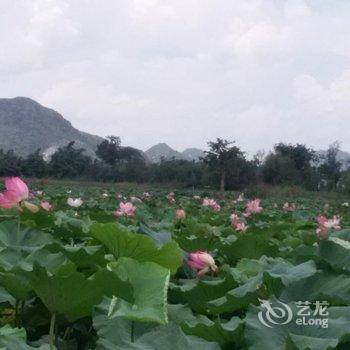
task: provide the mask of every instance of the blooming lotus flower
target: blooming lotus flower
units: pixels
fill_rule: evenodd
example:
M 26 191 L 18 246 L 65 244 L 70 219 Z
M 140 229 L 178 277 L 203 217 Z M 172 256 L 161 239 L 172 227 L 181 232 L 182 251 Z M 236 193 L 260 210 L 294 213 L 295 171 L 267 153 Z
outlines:
M 49 202 L 45 201 L 44 201 L 42 202 L 41 203 L 41 208 L 47 211 L 51 211 L 52 207 L 52 206 Z
M 175 214 L 177 219 L 184 219 L 186 216 L 185 210 L 181 208 L 177 209 Z
M 109 194 L 107 193 L 102 193 L 101 197 L 102 196 L 104 198 L 108 198 L 109 196 Z
M 260 205 L 260 199 L 255 199 L 248 202 L 245 211 L 244 216 L 249 217 L 251 214 L 256 213 L 260 213 L 263 209 Z
M 194 195 L 193 198 L 195 200 L 199 200 L 202 198 L 198 195 Z
M 327 217 L 323 215 L 319 215 L 317 218 L 318 227 L 316 231 L 317 236 L 321 239 L 327 239 L 329 235 L 329 230 L 333 229 L 337 230 L 341 228 L 340 223 L 340 218 L 337 216 L 333 216 L 333 218 L 331 219 L 327 219 Z
M 236 231 L 243 233 L 248 229 L 248 227 L 244 222 L 241 222 L 237 223 L 235 227 Z
M 135 215 L 136 208 L 131 202 L 127 202 L 125 203 L 121 202 L 117 211 L 115 211 L 114 215 L 118 217 L 125 216 L 126 216 L 130 217 Z
M 144 192 L 143 195 L 144 198 L 149 198 L 151 196 L 149 192 Z
M 341 206 L 345 207 L 349 207 L 349 203 L 347 202 L 345 202 L 341 204 L 343 205 Z
M 218 267 L 216 266 L 215 261 L 212 256 L 208 253 L 200 251 L 196 252 L 190 253 L 187 261 L 188 266 L 192 269 L 197 271 L 197 277 L 201 277 L 205 274 L 210 271 L 214 272 L 214 273 L 218 271 Z
M 80 198 L 68 198 L 67 200 L 67 204 L 72 207 L 76 207 L 75 208 L 79 207 L 83 204 L 83 200 Z
M 210 207 L 212 208 L 214 212 L 219 212 L 221 210 L 221 206 L 213 199 L 204 198 L 202 204 L 202 206 L 206 207 Z
M 242 233 L 246 231 L 248 228 L 248 226 L 240 219 L 238 215 L 233 213 L 230 217 L 231 223 L 235 228 L 235 230 Z
M 8 209 L 15 207 L 20 207 L 20 203 L 29 197 L 29 191 L 27 185 L 18 177 L 9 177 L 5 179 L 5 186 L 6 190 L 0 194 L 0 207 Z
M 39 196 L 43 196 L 44 192 L 45 191 L 39 190 L 35 192 L 37 193 L 36 194 Z

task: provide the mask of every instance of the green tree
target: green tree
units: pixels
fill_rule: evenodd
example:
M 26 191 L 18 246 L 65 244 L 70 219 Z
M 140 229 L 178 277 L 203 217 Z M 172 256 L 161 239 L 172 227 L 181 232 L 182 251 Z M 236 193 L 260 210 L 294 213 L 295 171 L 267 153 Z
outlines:
M 218 138 L 213 142 L 208 142 L 209 150 L 205 152 L 205 157 L 202 159 L 207 166 L 209 171 L 214 177 L 219 179 L 219 185 L 220 191 L 225 191 L 225 183 L 229 172 L 231 176 L 239 177 L 240 170 L 240 166 L 245 163 L 245 158 L 243 153 L 238 147 L 232 146 L 233 142 Z
M 0 176 L 17 176 L 21 175 L 22 169 L 22 159 L 18 156 L 15 154 L 13 150 L 9 150 L 6 152 L 2 150 L 0 150 Z
M 116 136 L 108 136 L 105 140 L 100 143 L 97 147 L 96 155 L 105 162 L 113 167 L 117 166 L 120 160 L 121 142 L 120 138 Z
M 145 180 L 146 164 L 145 158 L 141 152 L 141 151 L 131 147 L 121 147 L 118 157 L 119 159 L 119 171 L 124 181 L 133 181 L 142 182 Z
M 41 178 L 47 175 L 47 165 L 43 158 L 42 154 L 41 153 L 39 148 L 38 150 L 31 154 L 30 154 L 24 159 L 22 167 L 23 169 L 23 173 L 25 176 L 32 177 Z
M 52 156 L 49 165 L 49 174 L 54 177 L 59 178 L 70 178 L 87 176 L 89 173 L 91 167 L 92 161 L 90 157 L 84 154 L 85 149 L 74 149 L 74 140 L 66 146 L 59 148 Z
M 274 146 L 274 151 L 267 156 L 264 161 L 261 168 L 262 175 L 264 182 L 274 185 L 298 185 L 306 187 L 310 189 L 317 187 L 318 182 L 317 171 L 313 165 L 317 160 L 314 150 L 308 148 L 304 145 L 300 144 L 293 145 L 291 144 L 279 143 Z
M 304 145 L 300 144 L 292 145 L 290 144 L 280 143 L 274 146 L 276 154 L 280 154 L 283 158 L 284 157 L 290 158 L 293 162 L 295 167 L 298 171 L 305 169 L 309 167 L 311 161 L 316 161 L 317 157 L 316 156 L 315 151 L 310 148 L 308 148 Z
M 322 163 L 320 167 L 320 171 L 323 177 L 327 182 L 329 188 L 335 188 L 337 185 L 341 177 L 341 163 L 337 159 L 338 152 L 339 154 L 340 143 L 337 141 L 330 145 L 327 151 Z

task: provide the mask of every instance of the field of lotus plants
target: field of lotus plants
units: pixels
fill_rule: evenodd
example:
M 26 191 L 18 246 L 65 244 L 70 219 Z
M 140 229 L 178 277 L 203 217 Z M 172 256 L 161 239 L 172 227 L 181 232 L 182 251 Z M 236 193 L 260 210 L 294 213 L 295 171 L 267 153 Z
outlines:
M 282 200 L 247 198 L 242 194 L 225 193 L 222 197 L 215 193 L 155 188 L 146 192 L 131 187 L 122 191 L 109 185 L 105 187 L 29 184 L 19 178 L 5 178 L 0 189 L 0 349 L 43 349 L 208 350 L 224 349 L 307 350 L 350 349 L 350 207 L 344 200 L 287 199 Z

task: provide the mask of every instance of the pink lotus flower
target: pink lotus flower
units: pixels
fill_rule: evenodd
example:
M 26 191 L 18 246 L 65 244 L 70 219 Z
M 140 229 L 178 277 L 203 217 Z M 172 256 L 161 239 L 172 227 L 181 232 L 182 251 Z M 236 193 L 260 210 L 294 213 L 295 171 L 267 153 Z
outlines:
M 260 205 L 260 199 L 255 199 L 253 200 L 252 200 L 247 203 L 245 211 L 243 215 L 246 217 L 249 217 L 251 214 L 256 213 L 260 213 L 263 209 Z
M 175 213 L 177 219 L 184 219 L 186 216 L 185 210 L 181 208 L 178 208 Z
M 218 270 L 218 267 L 216 266 L 215 261 L 212 256 L 208 253 L 206 252 L 198 251 L 196 252 L 190 253 L 187 262 L 188 266 L 192 269 L 197 271 L 197 277 L 199 278 L 201 277 L 208 272 L 211 271 L 215 274 Z
M 327 217 L 323 215 L 319 215 L 317 218 L 318 227 L 316 231 L 317 236 L 321 239 L 327 239 L 329 235 L 329 231 L 332 229 L 337 230 L 341 228 L 340 223 L 340 218 L 337 216 L 333 216 L 333 218 L 331 219 L 327 219 Z
M 118 217 L 124 216 L 131 217 L 135 215 L 136 208 L 131 202 L 127 202 L 125 203 L 121 202 L 119 206 L 119 209 L 113 214 Z
M 213 199 L 204 198 L 202 204 L 202 206 L 206 207 L 210 207 L 212 208 L 214 212 L 219 212 L 221 210 L 221 206 Z
M 235 227 L 236 231 L 243 233 L 248 229 L 248 227 L 244 222 L 241 222 L 237 223 Z
M 52 207 L 52 206 L 49 202 L 45 201 L 44 201 L 42 202 L 41 203 L 41 208 L 47 211 L 51 211 Z
M 29 197 L 29 191 L 27 185 L 18 177 L 9 177 L 5 179 L 5 184 L 6 190 L 2 193 L 0 193 L 0 207 L 8 209 L 15 207 L 19 207 L 20 203 Z
M 232 214 L 230 217 L 231 223 L 235 228 L 235 230 L 242 233 L 246 231 L 248 228 L 248 226 L 241 220 L 237 214 Z

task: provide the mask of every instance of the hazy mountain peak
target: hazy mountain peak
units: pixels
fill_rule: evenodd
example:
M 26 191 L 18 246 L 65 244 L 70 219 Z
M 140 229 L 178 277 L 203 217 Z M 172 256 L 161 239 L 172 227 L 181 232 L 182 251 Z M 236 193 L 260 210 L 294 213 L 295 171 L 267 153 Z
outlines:
M 27 97 L 17 97 L 13 98 L 6 98 L 0 99 L 0 127 L 1 133 L 0 144 L 0 148 L 6 150 L 12 149 L 20 155 L 24 156 L 40 148 L 44 154 L 47 149 L 57 148 L 64 145 L 74 140 L 80 147 L 85 148 L 88 154 L 93 155 L 96 147 L 103 139 L 100 137 L 81 132 L 73 127 L 70 122 L 65 119 L 57 112 L 49 108 L 43 106 L 37 102 Z
M 189 148 L 181 152 L 175 150 L 165 143 L 160 143 L 153 146 L 145 152 L 146 155 L 150 161 L 155 163 L 159 162 L 162 158 L 165 159 L 173 159 L 171 158 L 193 161 L 198 161 L 200 157 L 204 154 L 202 150 L 195 148 Z

